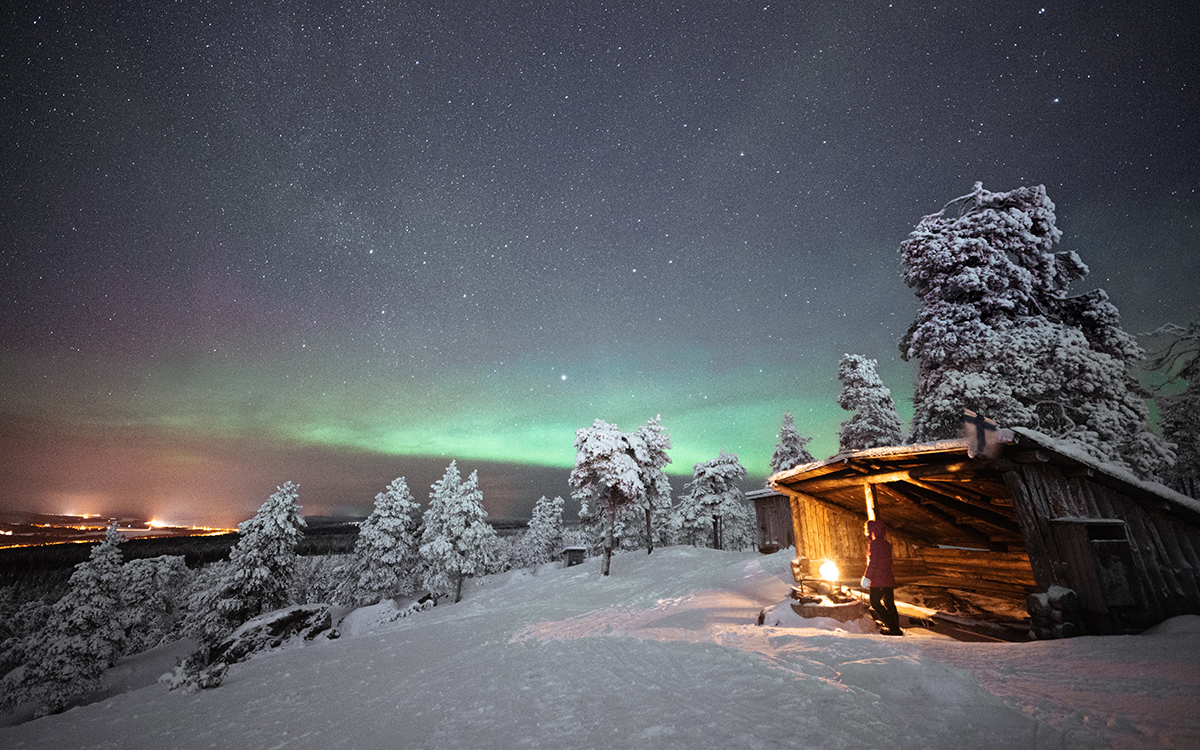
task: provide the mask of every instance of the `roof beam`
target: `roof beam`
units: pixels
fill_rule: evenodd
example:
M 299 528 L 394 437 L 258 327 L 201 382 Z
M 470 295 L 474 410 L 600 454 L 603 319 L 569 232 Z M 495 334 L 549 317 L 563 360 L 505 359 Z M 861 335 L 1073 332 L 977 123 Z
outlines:
M 955 518 L 956 523 L 962 524 L 961 518 L 966 517 L 1003 532 L 1007 536 L 1021 537 L 1018 522 L 992 510 L 979 507 L 934 490 L 928 489 L 919 485 L 913 484 L 905 487 L 893 488 L 923 504 L 933 503 L 941 506 Z

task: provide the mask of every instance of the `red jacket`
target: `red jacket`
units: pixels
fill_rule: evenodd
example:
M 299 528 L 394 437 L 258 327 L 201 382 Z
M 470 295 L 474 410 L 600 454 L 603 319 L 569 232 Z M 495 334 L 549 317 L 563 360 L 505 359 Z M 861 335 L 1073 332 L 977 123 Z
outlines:
M 869 541 L 867 561 L 867 566 L 864 576 L 869 579 L 871 588 L 880 587 L 884 588 L 895 587 L 892 562 L 892 544 L 886 540 L 886 526 L 881 520 L 867 521 L 867 530 L 875 536 Z

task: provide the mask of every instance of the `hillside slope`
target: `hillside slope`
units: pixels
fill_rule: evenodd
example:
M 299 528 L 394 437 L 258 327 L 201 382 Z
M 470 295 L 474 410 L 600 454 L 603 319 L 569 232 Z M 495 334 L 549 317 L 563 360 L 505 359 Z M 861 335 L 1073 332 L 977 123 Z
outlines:
M 787 552 L 769 556 L 678 547 L 614 557 L 612 577 L 602 578 L 597 560 L 567 570 L 553 565 L 470 581 L 462 602 L 390 622 L 391 603 L 354 612 L 343 621 L 341 638 L 268 653 L 231 668 L 222 687 L 189 695 L 156 684 L 43 719 L 0 730 L 0 745 L 9 748 L 428 748 L 530 747 L 613 748 L 968 748 L 1149 747 L 1200 743 L 1200 722 L 1193 709 L 1200 701 L 1200 618 L 1177 618 L 1148 635 L 1023 644 L 962 643 L 917 634 L 896 638 L 813 629 L 762 628 L 754 624 L 759 609 L 784 599 L 790 582 Z

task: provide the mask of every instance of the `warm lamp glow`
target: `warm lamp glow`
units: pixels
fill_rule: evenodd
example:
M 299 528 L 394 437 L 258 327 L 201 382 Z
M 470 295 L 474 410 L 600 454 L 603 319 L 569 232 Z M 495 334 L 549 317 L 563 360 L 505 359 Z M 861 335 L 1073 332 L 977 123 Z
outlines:
M 153 519 L 149 521 L 148 520 L 147 525 L 152 528 L 162 528 L 168 525 L 166 522 L 161 521 L 157 519 Z
M 826 561 L 819 567 L 819 575 L 824 579 L 831 582 L 839 580 L 839 571 L 836 565 L 831 561 Z

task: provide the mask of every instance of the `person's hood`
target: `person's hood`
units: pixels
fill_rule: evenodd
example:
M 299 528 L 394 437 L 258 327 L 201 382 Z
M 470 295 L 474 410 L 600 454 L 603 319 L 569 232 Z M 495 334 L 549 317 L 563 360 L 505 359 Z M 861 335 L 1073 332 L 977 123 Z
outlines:
M 878 539 L 886 539 L 886 526 L 883 521 L 877 520 L 869 520 L 867 523 L 868 532 L 872 533 Z

